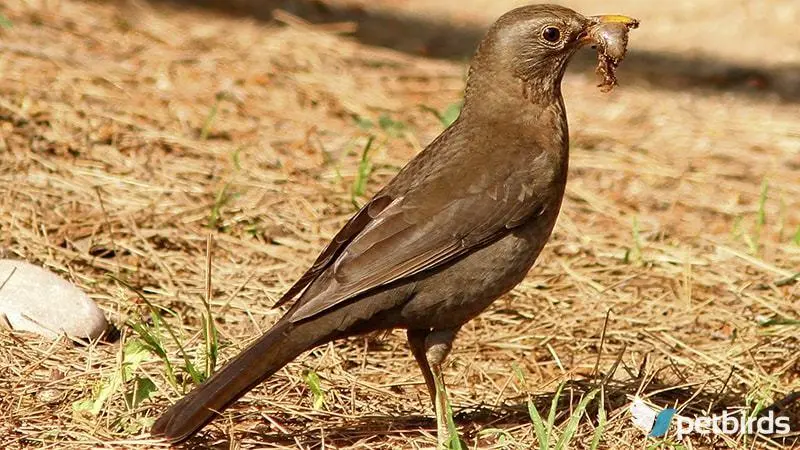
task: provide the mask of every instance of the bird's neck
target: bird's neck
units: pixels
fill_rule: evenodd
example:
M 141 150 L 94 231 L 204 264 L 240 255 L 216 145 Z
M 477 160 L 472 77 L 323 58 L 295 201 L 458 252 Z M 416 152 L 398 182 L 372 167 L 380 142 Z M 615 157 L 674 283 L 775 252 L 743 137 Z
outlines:
M 560 87 L 560 77 L 553 83 L 527 80 L 508 74 L 498 73 L 492 76 L 469 77 L 466 89 L 462 117 L 473 123 L 496 124 L 502 129 L 513 130 L 515 135 L 526 142 L 532 140 L 537 144 L 548 144 L 543 147 L 565 153 L 568 146 L 568 128 L 565 109 Z M 551 130 L 556 133 L 548 143 L 538 142 L 543 138 L 542 130 Z
M 545 106 L 561 98 L 561 84 L 566 64 L 559 65 L 560 72 L 555 74 L 551 73 L 517 73 L 509 69 L 508 64 L 494 62 L 494 58 L 481 58 L 480 54 L 475 58 L 470 67 L 465 90 L 465 103 L 484 103 L 489 98 L 512 105 L 521 106 L 527 109 Z
M 569 150 L 569 132 L 565 108 L 560 89 L 560 83 L 546 88 L 534 85 L 517 78 L 503 80 L 489 77 L 479 77 L 478 82 L 468 83 L 465 101 L 460 119 L 484 130 L 491 130 L 491 135 L 508 145 L 529 151 L 518 155 L 520 164 L 524 165 L 526 156 L 533 159 L 545 157 L 549 162 L 554 182 L 565 182 L 568 168 Z

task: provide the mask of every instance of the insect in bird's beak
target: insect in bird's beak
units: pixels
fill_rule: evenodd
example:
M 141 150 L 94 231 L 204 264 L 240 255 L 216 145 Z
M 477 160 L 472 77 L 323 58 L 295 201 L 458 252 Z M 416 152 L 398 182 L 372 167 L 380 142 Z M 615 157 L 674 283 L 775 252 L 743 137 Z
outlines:
M 612 89 L 617 83 L 615 75 L 615 69 L 625 57 L 627 49 L 629 30 L 639 27 L 639 21 L 628 16 L 616 15 L 587 16 L 587 26 L 577 38 L 578 45 L 582 46 L 588 44 L 597 49 L 598 57 L 597 73 L 602 79 L 600 86 L 602 90 L 606 92 Z

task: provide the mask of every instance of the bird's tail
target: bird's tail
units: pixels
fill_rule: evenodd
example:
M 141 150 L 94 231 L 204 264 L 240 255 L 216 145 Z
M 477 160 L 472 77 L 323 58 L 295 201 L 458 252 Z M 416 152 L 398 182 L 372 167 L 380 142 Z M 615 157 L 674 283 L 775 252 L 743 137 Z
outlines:
M 151 430 L 151 435 L 156 438 L 161 438 L 172 443 L 183 441 L 214 419 L 221 412 L 255 386 L 277 371 L 304 351 L 324 341 L 319 329 L 315 330 L 302 325 L 296 326 L 287 320 L 282 320 L 250 346 L 229 362 L 219 371 L 172 406 L 156 421 Z

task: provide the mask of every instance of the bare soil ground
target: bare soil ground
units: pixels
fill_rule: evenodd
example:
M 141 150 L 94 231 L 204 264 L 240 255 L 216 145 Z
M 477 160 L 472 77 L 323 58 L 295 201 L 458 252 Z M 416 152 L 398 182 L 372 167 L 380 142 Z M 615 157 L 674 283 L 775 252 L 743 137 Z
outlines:
M 85 346 L 0 330 L 0 448 L 81 448 L 149 446 L 145 433 L 153 419 L 191 383 L 177 342 L 159 330 L 178 378 L 170 382 L 168 366 L 154 353 L 141 350 L 141 329 L 161 324 L 147 305 L 157 306 L 191 360 L 202 366 L 207 260 L 211 265 L 211 312 L 219 336 L 221 361 L 232 356 L 280 316 L 270 306 L 309 264 L 351 213 L 444 127 L 430 110 L 443 111 L 460 99 L 468 56 L 486 23 L 513 3 L 469 1 L 457 7 L 425 2 L 284 2 L 3 0 L 0 15 L 0 253 L 41 264 L 84 288 L 120 330 L 119 341 Z M 789 401 L 800 389 L 800 271 L 800 43 L 796 29 L 800 4 L 778 0 L 762 4 L 735 2 L 676 2 L 670 7 L 626 1 L 568 3 L 585 13 L 620 12 L 644 19 L 619 74 L 621 86 L 610 94 L 598 92 L 588 51 L 563 80 L 572 140 L 570 184 L 556 232 L 526 281 L 462 330 L 446 371 L 458 426 L 468 448 L 530 448 L 537 445 L 525 402 L 530 398 L 545 410 L 560 382 L 569 381 L 556 420 L 561 428 L 581 394 L 602 382 L 608 419 L 600 448 L 676 448 L 676 441 L 657 442 L 632 426 L 627 407 L 636 394 L 658 407 L 677 406 L 688 416 L 729 409 L 775 407 L 792 418 L 793 435 L 782 439 L 747 436 L 690 436 L 683 448 L 799 448 L 800 406 Z M 316 349 L 280 371 L 190 442 L 188 447 L 388 449 L 433 447 L 435 430 L 424 385 L 400 331 L 348 340 Z M 571 448 L 588 448 L 598 421 L 596 402 L 583 418 Z M 303 376 L 311 371 L 321 379 L 321 406 Z M 353 193 L 358 180 L 367 180 L 364 194 Z M 373 139 L 367 165 L 362 150 Z

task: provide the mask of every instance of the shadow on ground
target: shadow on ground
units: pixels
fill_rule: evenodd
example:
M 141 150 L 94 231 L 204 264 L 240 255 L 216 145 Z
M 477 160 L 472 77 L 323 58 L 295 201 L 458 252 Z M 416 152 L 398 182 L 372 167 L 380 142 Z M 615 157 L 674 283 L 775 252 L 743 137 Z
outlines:
M 353 36 L 366 45 L 385 47 L 412 54 L 445 59 L 468 60 L 485 30 L 482 26 L 457 24 L 431 17 L 424 17 L 386 11 L 366 10 L 360 7 L 331 5 L 318 0 L 149 0 L 154 3 L 199 7 L 230 15 L 250 17 L 267 22 L 273 20 L 273 11 L 281 9 L 312 23 L 354 22 L 358 27 Z M 685 56 L 675 53 L 660 53 L 636 50 L 634 46 L 620 73 L 621 83 L 675 90 L 698 89 L 729 92 L 757 97 L 768 95 L 790 102 L 800 102 L 800 64 L 787 64 L 764 67 L 740 64 L 718 59 L 711 55 L 697 57 Z M 583 52 L 572 65 L 571 70 L 585 71 L 595 65 L 593 53 Z
M 690 386 L 680 383 L 660 381 L 657 376 L 640 375 L 621 381 L 606 380 L 601 383 L 587 380 L 572 381 L 565 384 L 558 399 L 555 420 L 556 424 L 562 431 L 581 398 L 602 384 L 604 388 L 604 405 L 607 418 L 623 429 L 633 429 L 627 409 L 634 395 L 646 398 L 653 404 L 665 407 L 678 405 L 680 416 L 691 417 L 721 415 L 724 410 L 738 418 L 741 405 L 745 404 L 746 393 L 726 385 L 716 389 L 706 386 Z M 289 416 L 282 417 L 274 416 L 290 433 L 278 432 L 265 421 L 263 429 L 236 437 L 244 441 L 267 442 L 277 445 L 302 445 L 306 448 L 318 448 L 323 440 L 334 448 L 363 444 L 376 437 L 420 432 L 424 430 L 435 437 L 436 425 L 431 416 L 398 414 L 398 416 L 363 416 L 357 419 L 342 421 L 332 417 L 338 423 L 330 425 L 308 419 Z M 454 418 L 464 442 L 471 442 L 481 430 L 519 426 L 531 423 L 527 398 L 516 398 L 501 406 L 479 405 L 459 409 L 455 407 Z M 792 433 L 768 438 L 775 446 L 790 449 L 798 448 L 800 439 L 800 392 L 794 392 L 762 410 L 756 417 L 762 417 L 771 411 L 776 416 L 789 416 Z M 228 449 L 231 445 L 226 436 L 214 431 L 207 431 L 187 442 L 187 448 Z M 556 392 L 551 392 L 531 398 L 541 416 L 546 420 Z M 596 427 L 600 396 L 595 396 L 581 420 L 592 420 Z M 693 434 L 693 441 L 714 442 L 721 438 L 712 435 L 704 436 Z M 668 431 L 668 439 L 675 439 L 675 420 L 673 420 Z M 756 440 L 764 440 L 768 437 L 759 436 Z

